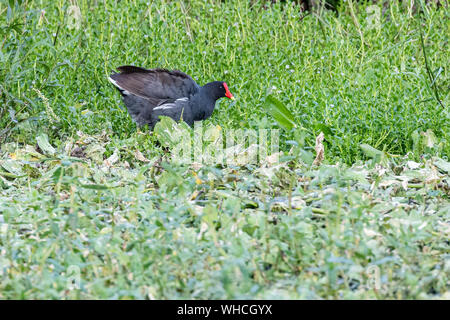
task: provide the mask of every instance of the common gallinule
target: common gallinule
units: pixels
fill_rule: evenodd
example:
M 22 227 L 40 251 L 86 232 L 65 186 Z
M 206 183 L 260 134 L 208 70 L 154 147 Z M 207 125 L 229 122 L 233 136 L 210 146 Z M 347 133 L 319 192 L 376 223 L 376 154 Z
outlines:
M 132 66 L 122 66 L 118 68 L 119 73 L 112 74 L 109 79 L 121 93 L 129 113 L 137 124 L 141 126 L 148 124 L 151 130 L 159 120 L 159 116 L 166 116 L 170 117 L 176 121 L 182 120 L 192 126 L 195 121 L 205 120 L 210 117 L 215 107 L 216 100 L 223 97 L 234 99 L 225 82 L 221 81 L 217 81 L 211 82 L 203 86 L 199 86 L 189 75 L 177 70 L 171 71 L 163 69 L 148 69 Z

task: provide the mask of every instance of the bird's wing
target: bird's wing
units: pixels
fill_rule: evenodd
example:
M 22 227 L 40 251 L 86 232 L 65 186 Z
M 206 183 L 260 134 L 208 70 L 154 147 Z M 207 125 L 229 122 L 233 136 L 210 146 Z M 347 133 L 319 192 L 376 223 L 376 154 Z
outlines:
M 189 103 L 187 98 L 181 98 L 177 99 L 173 102 L 164 103 L 152 109 L 152 115 L 153 119 L 158 119 L 161 115 L 169 117 L 176 121 L 182 119 L 190 124 L 192 119 L 192 115 Z
M 182 98 L 176 99 L 176 100 L 172 102 L 173 101 L 168 102 L 163 100 L 161 101 L 164 101 L 154 108 L 153 109 L 154 111 L 159 110 L 168 110 L 185 107 L 184 103 L 188 101 L 188 98 L 184 97 Z
M 152 129 L 161 115 L 170 117 L 176 121 L 180 120 L 181 117 L 190 124 L 190 120 L 192 119 L 192 115 L 189 103 L 187 98 L 182 98 L 169 101 L 167 100 L 159 100 L 160 104 L 154 104 L 147 99 L 134 95 L 130 94 L 128 95 L 124 95 L 124 101 L 128 111 L 134 121 L 140 126 L 149 124 Z
M 189 75 L 177 70 L 171 71 L 163 69 L 148 69 L 132 66 L 122 66 L 118 68 L 119 73 L 112 74 L 109 79 L 124 95 L 131 94 L 148 99 L 153 105 L 159 105 L 163 102 L 157 100 L 164 100 L 164 102 L 173 101 L 180 98 L 188 97 L 198 92 L 199 88 L 197 84 Z

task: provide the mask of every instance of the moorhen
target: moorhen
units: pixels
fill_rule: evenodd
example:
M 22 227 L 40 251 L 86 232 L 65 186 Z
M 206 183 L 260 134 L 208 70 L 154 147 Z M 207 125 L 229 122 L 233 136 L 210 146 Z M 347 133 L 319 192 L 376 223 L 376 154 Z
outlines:
M 148 69 L 132 66 L 123 66 L 116 68 L 119 72 L 111 75 L 109 79 L 122 95 L 126 106 L 130 115 L 139 126 L 148 125 L 152 129 L 159 120 L 159 116 L 166 116 L 170 117 L 176 121 L 182 120 L 191 126 L 196 121 L 204 120 L 210 117 L 215 107 L 216 100 L 223 97 L 234 99 L 225 82 L 221 81 L 214 81 L 200 87 L 189 75 L 177 70 L 171 71 L 164 69 Z

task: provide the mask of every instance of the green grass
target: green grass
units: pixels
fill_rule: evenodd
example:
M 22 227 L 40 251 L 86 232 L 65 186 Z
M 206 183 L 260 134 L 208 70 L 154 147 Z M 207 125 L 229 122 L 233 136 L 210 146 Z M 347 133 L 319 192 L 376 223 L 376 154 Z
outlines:
M 394 298 L 448 298 L 450 190 L 449 166 L 450 136 L 448 56 L 449 10 L 427 6 L 421 15 L 410 15 L 405 7 L 393 3 L 382 15 L 380 28 L 371 28 L 364 5 L 355 7 L 354 18 L 346 5 L 339 15 L 329 12 L 304 17 L 297 7 L 278 4 L 264 7 L 257 1 L 189 1 L 189 5 L 166 1 L 78 1 L 82 17 L 80 30 L 68 28 L 71 22 L 67 1 L 25 1 L 11 10 L 5 0 L 0 3 L 0 298 L 196 298 Z M 281 131 L 281 150 L 286 156 L 280 166 L 262 168 L 249 165 L 238 167 L 205 166 L 201 168 L 171 164 L 155 137 L 139 133 L 122 105 L 120 96 L 106 78 L 117 66 L 126 64 L 184 70 L 201 84 L 216 80 L 226 80 L 237 101 L 221 101 L 207 124 L 218 125 L 225 131 L 238 128 L 280 128 L 265 105 L 269 93 L 289 108 L 298 129 Z M 325 159 L 321 167 L 310 166 L 317 134 L 325 132 Z M 74 150 L 84 150 L 78 159 Z
M 382 18 L 380 29 L 370 29 L 364 8 L 360 8 L 357 17 L 364 41 L 363 46 L 360 34 L 350 14 L 342 13 L 339 17 L 327 12 L 319 17 L 312 15 L 303 18 L 297 7 L 274 5 L 265 11 L 259 3 L 249 8 L 249 1 L 205 2 L 196 0 L 185 7 L 176 2 L 160 2 L 130 1 L 97 3 L 79 1 L 82 17 L 80 30 L 68 29 L 67 3 L 35 1 L 27 6 L 25 15 L 17 9 L 8 23 L 5 4 L 1 6 L 4 44 L 2 50 L 2 78 L 7 79 L 2 90 L 5 107 L 1 125 L 9 124 L 8 109 L 15 110 L 18 119 L 32 119 L 23 124 L 29 131 L 44 130 L 53 138 L 63 139 L 81 128 L 88 133 L 96 133 L 101 128 L 109 128 L 122 140 L 136 129 L 122 104 L 119 95 L 107 81 L 107 77 L 118 65 L 131 64 L 149 67 L 177 68 L 190 74 L 201 84 L 214 80 L 226 80 L 237 99 L 235 105 L 222 101 L 210 121 L 225 128 L 274 127 L 272 119 L 268 118 L 262 105 L 268 90 L 275 86 L 275 94 L 293 110 L 297 122 L 312 131 L 307 143 L 312 145 L 323 124 L 330 129 L 328 155 L 350 164 L 362 156 L 358 144 L 366 143 L 389 152 L 402 155 L 412 150 L 411 134 L 416 130 L 425 131 L 430 128 L 445 143 L 444 154 L 448 156 L 450 149 L 448 108 L 444 110 L 435 98 L 425 66 L 419 31 L 421 22 L 429 63 L 444 105 L 449 103 L 448 51 L 448 10 L 428 8 L 423 17 L 409 16 L 404 8 L 393 5 Z M 39 89 L 49 100 L 51 107 L 61 120 L 51 125 L 43 104 L 32 87 Z M 35 135 L 17 127 L 12 134 L 22 141 L 33 140 Z

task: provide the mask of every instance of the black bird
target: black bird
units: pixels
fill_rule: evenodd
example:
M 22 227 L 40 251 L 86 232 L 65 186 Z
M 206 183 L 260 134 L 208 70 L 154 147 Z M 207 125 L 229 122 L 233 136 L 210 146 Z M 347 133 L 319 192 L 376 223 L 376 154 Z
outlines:
M 225 97 L 234 100 L 234 98 L 225 82 L 219 81 L 211 82 L 203 86 L 199 86 L 189 75 L 177 70 L 171 71 L 164 69 L 148 69 L 132 66 L 122 66 L 117 68 L 119 72 L 111 75 L 109 79 L 121 93 L 129 113 L 133 119 L 139 126 L 148 125 L 152 129 L 159 120 L 159 116 L 166 116 L 170 117 L 176 121 L 182 120 L 191 126 L 196 121 L 204 120 L 210 117 L 215 107 L 216 100 L 220 98 Z

